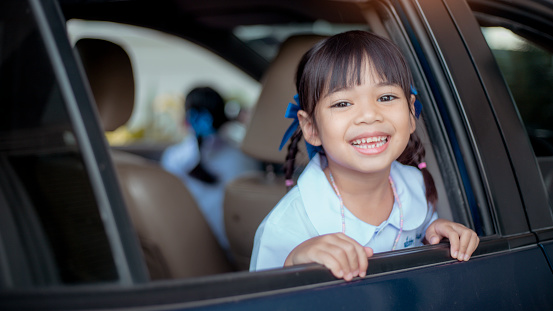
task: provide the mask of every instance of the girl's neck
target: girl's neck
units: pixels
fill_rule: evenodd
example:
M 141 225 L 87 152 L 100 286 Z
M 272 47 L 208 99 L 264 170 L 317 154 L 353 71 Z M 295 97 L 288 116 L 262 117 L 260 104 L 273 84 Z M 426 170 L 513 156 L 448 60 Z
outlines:
M 366 173 L 333 167 L 330 163 L 324 170 L 326 176 L 330 184 L 330 173 L 332 173 L 335 182 L 341 194 L 345 207 L 358 218 L 372 225 L 379 225 L 388 218 L 393 206 L 394 200 L 393 193 L 389 181 L 390 169 L 372 173 Z
M 354 194 L 358 193 L 361 194 L 374 193 L 382 190 L 383 189 L 389 189 L 389 178 L 391 167 L 383 170 L 369 173 L 360 172 L 355 170 L 348 169 L 337 165 L 329 161 L 324 170 L 328 180 L 329 172 L 332 172 L 337 185 L 342 193 L 347 193 Z

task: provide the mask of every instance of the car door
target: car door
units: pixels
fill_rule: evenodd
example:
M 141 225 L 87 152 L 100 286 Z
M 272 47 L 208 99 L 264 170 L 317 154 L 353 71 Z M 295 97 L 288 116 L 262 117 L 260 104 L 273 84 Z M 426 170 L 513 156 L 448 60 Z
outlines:
M 442 176 L 454 219 L 476 230 L 481 238 L 480 246 L 470 261 L 461 263 L 449 257 L 449 244 L 445 243 L 374 255 L 370 262 L 367 277 L 349 282 L 335 279 L 324 267 L 314 264 L 251 273 L 239 272 L 200 278 L 152 282 L 147 279 L 137 243 L 123 205 L 105 143 L 77 62 L 65 35 L 59 7 L 55 1 L 3 1 L 2 29 L 12 30 L 2 32 L 2 95 L 2 115 L 6 116 L 0 140 L 3 159 L 0 204 L 3 214 L 0 230 L 0 308 L 17 310 L 28 309 L 70 310 L 87 309 L 205 310 L 438 309 L 523 309 L 527 308 L 550 309 L 553 305 L 553 274 L 541 246 L 550 248 L 549 229 L 553 224 L 545 190 L 533 189 L 537 182 L 543 185 L 537 164 L 526 164 L 534 155 L 527 138 L 519 131 L 523 128 L 508 92 L 471 8 L 462 0 L 381 0 L 358 5 L 365 12 L 373 30 L 389 37 L 404 51 L 411 66 L 424 108 L 423 115 Z M 32 211 L 47 205 L 39 198 L 52 197 L 41 193 L 44 182 L 25 182 L 34 178 L 36 169 L 45 169 L 46 177 L 66 170 L 65 188 L 76 174 L 86 187 L 69 192 L 88 195 L 84 199 L 95 219 L 89 229 L 102 246 L 99 253 L 90 248 L 88 254 L 103 254 L 104 269 L 87 261 L 88 272 L 83 279 L 71 273 L 76 259 L 65 260 L 78 249 L 75 245 L 70 252 L 63 252 L 66 246 L 39 248 L 33 244 L 50 246 L 56 240 L 43 231 L 60 227 L 41 222 L 42 216 L 30 217 L 19 212 L 25 205 Z M 26 105 L 39 102 L 54 105 L 56 114 L 45 108 L 40 126 L 32 127 L 31 137 L 50 129 L 56 140 L 31 140 L 26 149 L 16 149 L 13 138 L 25 137 L 15 116 L 33 117 Z M 15 18 L 26 22 L 32 35 L 6 41 L 6 34 L 18 34 Z M 78 245 L 91 245 L 80 229 L 76 231 L 69 220 L 69 235 L 80 238 Z M 49 85 L 42 99 L 25 97 L 37 92 L 28 85 Z M 7 61 L 12 55 L 27 56 L 16 63 Z M 24 75 L 26 84 L 13 83 L 19 74 Z M 34 204 L 21 204 L 22 198 L 29 198 Z M 35 40 L 29 47 L 21 38 Z M 23 66 L 34 59 L 38 66 Z M 27 161 L 29 157 L 35 161 L 31 170 Z M 67 271 L 60 280 L 58 269 Z M 61 131 L 54 124 L 64 124 Z M 53 197 L 68 195 L 62 192 Z
M 482 78 L 486 86 L 487 92 L 497 99 L 493 102 L 493 108 L 502 119 L 500 123 L 509 149 L 518 179 L 530 225 L 547 255 L 550 263 L 553 255 L 552 240 L 552 229 L 549 220 L 553 206 L 552 167 L 553 155 L 552 122 L 553 101 L 550 90 L 552 79 L 551 58 L 553 54 L 553 41 L 550 35 L 553 30 L 551 19 L 553 15 L 552 3 L 548 6 L 530 1 L 496 2 L 487 1 L 470 1 L 470 5 L 475 14 L 498 66 L 500 73 L 496 70 L 482 71 Z M 519 150 L 520 145 L 532 147 Z M 485 47 L 472 49 L 488 51 Z M 491 58 L 487 53 L 486 58 Z
M 103 136 L 98 125 L 96 112 L 93 108 L 60 17 L 59 8 L 54 1 L 4 1 L 0 4 L 1 76 L 1 126 L 0 177 L 1 198 L 0 253 L 2 270 L 0 280 L 2 290 L 42 286 L 57 286 L 103 282 L 113 282 L 128 284 L 146 280 L 146 273 L 136 238 L 125 210 Z

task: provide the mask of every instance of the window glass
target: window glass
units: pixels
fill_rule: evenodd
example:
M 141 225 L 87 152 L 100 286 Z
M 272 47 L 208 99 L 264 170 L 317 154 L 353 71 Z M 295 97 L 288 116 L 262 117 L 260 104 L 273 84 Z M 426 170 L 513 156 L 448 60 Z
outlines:
M 503 27 L 483 27 L 482 31 L 486 40 L 492 51 L 511 92 L 523 122 L 525 126 L 540 167 L 544 181 L 549 193 L 550 201 L 553 194 L 553 93 L 551 89 L 553 82 L 553 53 Z
M 254 104 L 260 91 L 260 83 L 241 70 L 210 51 L 196 44 L 177 37 L 150 29 L 116 23 L 78 20 L 70 20 L 67 24 L 68 33 L 73 44 L 82 38 L 95 38 L 111 41 L 123 47 L 131 59 L 135 81 L 135 103 L 133 113 L 128 123 L 113 132 L 107 133 L 108 141 L 112 146 L 133 145 L 152 143 L 166 146 L 181 141 L 187 130 L 182 126 L 184 97 L 195 87 L 209 86 L 216 90 L 227 102 L 227 116 L 242 123 L 247 122 L 248 112 Z M 237 126 L 232 134 L 234 139 L 241 141 L 245 128 Z
M 282 42 L 292 35 L 309 33 L 318 35 L 329 36 L 351 30 L 369 30 L 367 25 L 363 24 L 333 24 L 323 20 L 319 20 L 312 23 L 307 23 L 275 25 L 247 25 L 235 27 L 233 31 L 234 35 L 270 62 L 276 55 Z
M 13 240 L 9 240 L 10 250 L 0 250 L 3 261 L 7 261 L 12 275 L 29 275 L 27 285 L 41 285 L 85 283 L 116 280 L 117 273 L 108 240 L 74 131 L 40 32 L 25 1 L 9 1 L 0 10 L 0 192 L 5 201 L 0 203 L 7 205 L 7 212 L 1 217 L 9 217 L 14 229 L 10 233 L 7 226 L 0 227 L 0 237 L 15 236 L 19 244 L 13 245 Z M 18 258 L 10 257 L 13 251 L 22 255 Z M 12 280 L 12 286 L 20 285 L 17 280 Z

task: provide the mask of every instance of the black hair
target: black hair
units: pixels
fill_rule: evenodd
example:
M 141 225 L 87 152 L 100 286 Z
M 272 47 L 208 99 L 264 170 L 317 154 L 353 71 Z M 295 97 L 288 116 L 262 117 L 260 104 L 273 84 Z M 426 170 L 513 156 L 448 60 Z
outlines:
M 405 94 L 405 98 L 409 99 L 411 86 L 413 84 L 411 72 L 406 61 L 398 47 L 387 39 L 365 31 L 348 31 L 325 39 L 319 42 L 304 54 L 298 66 L 296 77 L 296 86 L 301 107 L 315 123 L 315 107 L 321 98 L 340 89 L 352 87 L 363 83 L 365 66 L 368 61 L 372 71 L 381 81 L 400 86 Z M 397 160 L 403 164 L 417 167 L 423 161 L 425 152 L 424 148 L 417 135 L 412 133 L 406 148 Z M 299 126 L 291 140 L 286 158 L 285 167 L 286 179 L 291 179 L 294 171 L 295 159 L 298 150 L 297 144 L 302 136 L 301 128 Z M 425 182 L 427 201 L 433 204 L 437 201 L 437 192 L 432 178 L 427 169 L 423 167 L 422 171 Z M 411 114 L 414 115 L 410 105 Z
M 214 131 L 217 131 L 228 119 L 224 112 L 225 102 L 218 92 L 209 87 L 197 87 L 190 91 L 186 97 L 185 102 L 185 113 L 187 114 L 194 109 L 198 112 L 203 111 L 209 113 L 213 120 L 212 126 Z M 202 163 L 200 154 L 200 160 L 195 168 L 194 168 L 188 173 L 190 176 L 207 183 L 212 184 L 216 183 L 218 180 L 217 176 L 207 170 Z M 201 152 L 203 137 L 197 133 L 196 137 L 198 142 L 198 147 Z
M 209 87 L 197 87 L 190 91 L 186 97 L 185 102 L 185 111 L 188 112 L 191 110 L 206 111 L 213 117 L 213 126 L 214 130 L 218 130 L 223 124 L 229 121 L 224 111 L 225 107 L 225 101 L 217 91 Z

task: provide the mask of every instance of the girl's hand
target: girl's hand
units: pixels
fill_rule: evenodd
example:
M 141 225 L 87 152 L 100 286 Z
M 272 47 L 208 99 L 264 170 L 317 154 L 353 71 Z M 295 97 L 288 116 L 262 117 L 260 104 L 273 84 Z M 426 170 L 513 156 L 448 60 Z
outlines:
M 374 254 L 371 248 L 362 246 L 353 239 L 342 233 L 336 233 L 319 236 L 312 238 L 302 243 L 292 250 L 286 259 L 284 266 L 288 266 L 313 262 L 321 264 L 330 269 L 333 275 L 338 278 L 342 278 L 347 281 L 352 280 L 355 276 L 365 277 L 368 266 L 368 258 Z
M 426 240 L 431 244 L 438 244 L 442 238 L 448 238 L 451 246 L 450 252 L 452 257 L 460 261 L 468 261 L 470 257 L 477 247 L 479 243 L 479 238 L 473 230 L 469 229 L 463 225 L 443 219 L 438 219 L 430 225 L 426 231 Z

